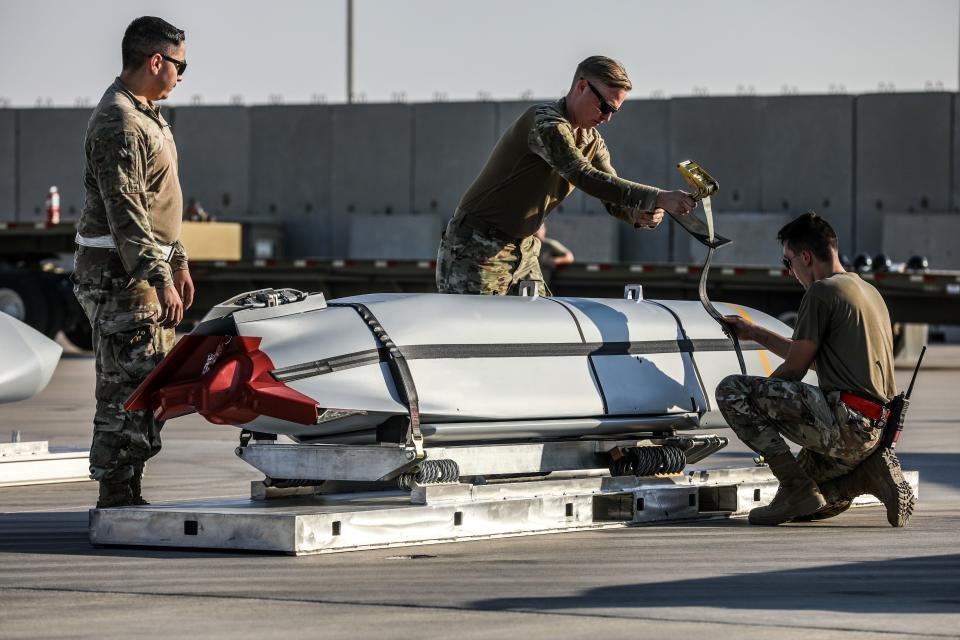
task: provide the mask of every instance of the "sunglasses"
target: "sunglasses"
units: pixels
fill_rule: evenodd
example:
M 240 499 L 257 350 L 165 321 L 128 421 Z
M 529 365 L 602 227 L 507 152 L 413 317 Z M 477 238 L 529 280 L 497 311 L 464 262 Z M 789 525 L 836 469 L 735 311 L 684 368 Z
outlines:
M 618 108 L 614 107 L 607 102 L 603 96 L 590 82 L 584 78 L 588 86 L 599 101 L 599 109 L 602 115 L 614 114 L 618 112 Z
M 788 272 L 792 272 L 792 258 L 783 257 L 782 259 L 782 263 L 784 267 Z
M 170 62 L 174 64 L 176 68 L 178 76 L 182 76 L 185 72 L 187 67 L 187 62 L 179 60 L 164 54 L 160 54 L 163 59 Z

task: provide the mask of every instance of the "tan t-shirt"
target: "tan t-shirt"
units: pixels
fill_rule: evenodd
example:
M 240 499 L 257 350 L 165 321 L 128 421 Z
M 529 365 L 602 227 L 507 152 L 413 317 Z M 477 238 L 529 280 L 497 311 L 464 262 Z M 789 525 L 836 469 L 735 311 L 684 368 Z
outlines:
M 814 282 L 806 292 L 802 300 L 793 336 L 794 340 L 811 340 L 818 345 L 814 363 L 822 391 L 848 391 L 882 403 L 889 402 L 896 394 L 893 359 L 891 322 L 887 308 L 879 292 L 855 273 L 845 272 Z
M 551 211 L 576 188 L 603 201 L 609 213 L 632 224 L 636 212 L 653 210 L 659 189 L 619 178 L 610 162 L 610 155 L 597 129 L 575 130 L 566 116 L 565 99 L 557 101 L 533 106 L 518 118 L 500 139 L 483 169 L 462 198 L 458 209 L 493 226 L 509 236 L 523 238 L 532 235 Z

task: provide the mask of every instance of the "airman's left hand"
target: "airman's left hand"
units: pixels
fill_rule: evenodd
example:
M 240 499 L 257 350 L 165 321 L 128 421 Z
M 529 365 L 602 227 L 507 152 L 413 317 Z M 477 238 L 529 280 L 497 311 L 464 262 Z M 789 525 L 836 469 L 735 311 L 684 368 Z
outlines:
M 195 288 L 188 269 L 179 269 L 173 272 L 173 277 L 174 285 L 183 303 L 184 312 L 191 307 L 194 298 Z
M 636 213 L 634 220 L 634 226 L 637 228 L 648 228 L 652 229 L 657 227 L 662 221 L 664 217 L 665 211 L 663 208 L 656 208 L 653 212 L 641 211 Z

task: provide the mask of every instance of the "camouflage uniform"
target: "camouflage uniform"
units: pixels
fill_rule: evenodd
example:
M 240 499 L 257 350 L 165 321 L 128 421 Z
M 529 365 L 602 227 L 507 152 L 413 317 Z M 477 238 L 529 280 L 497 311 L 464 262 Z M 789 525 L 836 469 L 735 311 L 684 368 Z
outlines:
M 104 95 L 89 121 L 85 143 L 85 204 L 78 226 L 78 244 L 92 239 L 111 240 L 115 248 L 78 246 L 73 277 L 75 294 L 91 323 L 96 364 L 96 411 L 90 457 L 91 478 L 109 483 L 125 482 L 141 471 L 145 461 L 161 450 L 160 424 L 149 411 L 124 411 L 125 400 L 173 347 L 175 330 L 158 326 L 161 309 L 155 288 L 174 287 L 172 271 L 187 268 L 187 257 L 178 239 L 182 215 L 182 199 L 177 172 L 177 154 L 170 128 L 155 107 L 142 104 L 117 79 Z
M 602 138 L 595 128 L 575 130 L 567 118 L 565 100 L 531 106 L 504 134 L 481 173 L 467 191 L 445 231 L 438 250 L 436 276 L 438 290 L 442 293 L 459 293 L 504 295 L 515 292 L 517 283 L 522 280 L 544 281 L 538 262 L 540 243 L 533 235 L 547 216 L 576 188 L 601 200 L 610 214 L 630 224 L 636 224 L 638 213 L 654 210 L 659 189 L 619 178 L 611 165 L 609 153 Z M 538 286 L 541 294 L 550 294 L 545 286 Z
M 541 241 L 534 236 L 512 240 L 506 240 L 462 224 L 463 214 L 459 212 L 448 223 L 437 259 L 436 272 L 438 291 L 442 293 L 480 294 L 487 295 L 512 295 L 517 293 L 518 284 L 525 280 L 536 281 L 539 295 L 550 295 L 549 290 L 546 286 L 539 261 Z
M 768 459 L 790 451 L 784 438 L 802 446 L 797 460 L 807 474 L 819 484 L 851 472 L 879 444 L 881 433 L 870 420 L 839 401 L 840 391 L 825 393 L 819 388 L 799 381 L 731 374 L 719 383 L 716 393 L 718 405 L 728 424 L 745 444 Z

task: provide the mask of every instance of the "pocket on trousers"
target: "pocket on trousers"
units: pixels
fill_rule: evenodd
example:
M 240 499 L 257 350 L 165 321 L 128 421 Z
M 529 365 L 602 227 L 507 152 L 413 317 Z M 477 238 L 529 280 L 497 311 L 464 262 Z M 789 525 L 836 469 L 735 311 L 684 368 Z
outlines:
M 101 340 L 107 344 L 112 363 L 118 370 L 124 372 L 131 382 L 138 382 L 147 376 L 158 364 L 161 358 L 158 349 L 158 312 L 151 310 L 138 310 L 113 314 L 107 319 L 101 320 L 99 325 Z

